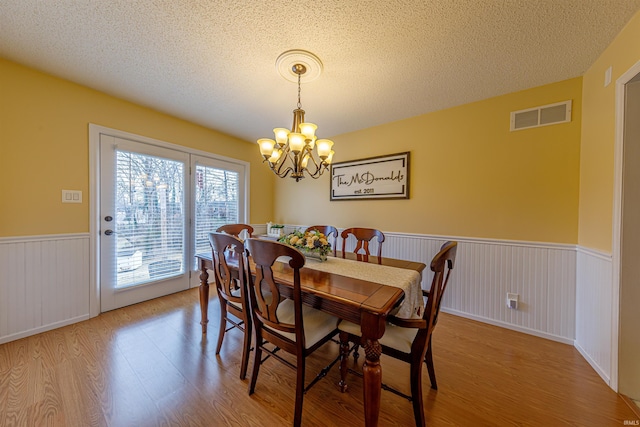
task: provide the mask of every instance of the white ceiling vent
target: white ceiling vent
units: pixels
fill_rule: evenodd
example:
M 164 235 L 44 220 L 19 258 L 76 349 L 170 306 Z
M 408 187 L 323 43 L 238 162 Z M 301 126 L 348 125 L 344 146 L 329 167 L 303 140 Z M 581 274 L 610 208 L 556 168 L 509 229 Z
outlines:
M 555 124 L 569 122 L 571 121 L 572 100 L 561 102 L 519 111 L 511 112 L 510 123 L 510 131 L 525 129 Z

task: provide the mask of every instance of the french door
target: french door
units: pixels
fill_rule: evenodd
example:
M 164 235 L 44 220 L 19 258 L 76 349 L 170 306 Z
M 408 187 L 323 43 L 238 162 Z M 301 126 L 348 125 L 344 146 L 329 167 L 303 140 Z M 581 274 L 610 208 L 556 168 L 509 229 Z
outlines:
M 98 312 L 103 312 L 200 285 L 194 254 L 210 251 L 208 235 L 222 224 L 248 222 L 247 206 L 249 164 L 238 160 L 211 156 L 204 152 L 112 129 L 90 125 L 90 147 L 96 166 L 92 168 L 92 176 L 98 183 L 95 190 L 99 197 L 92 204 L 92 229 L 97 237 L 92 246 L 96 254 L 95 258 L 97 289 L 95 304 L 99 306 Z
M 189 288 L 190 265 L 187 261 L 189 250 L 188 225 L 190 200 L 188 183 L 189 157 L 187 153 L 107 135 L 100 134 L 100 268 L 101 311 L 107 311 Z

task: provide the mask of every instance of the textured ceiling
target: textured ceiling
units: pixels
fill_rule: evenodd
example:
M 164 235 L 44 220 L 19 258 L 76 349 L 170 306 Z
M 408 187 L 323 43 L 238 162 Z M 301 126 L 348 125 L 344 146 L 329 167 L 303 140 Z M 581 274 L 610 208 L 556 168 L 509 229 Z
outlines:
M 640 7 L 640 0 L 342 0 L 268 0 L 263 2 L 240 0 L 1 0 L 0 5 L 0 56 L 134 102 L 250 141 L 268 136 L 274 127 L 290 127 L 297 94 L 296 85 L 280 77 L 274 65 L 279 54 L 292 48 L 313 51 L 323 62 L 325 72 L 316 80 L 302 85 L 302 103 L 307 120 L 318 124 L 318 137 L 328 137 L 503 94 L 582 75 Z

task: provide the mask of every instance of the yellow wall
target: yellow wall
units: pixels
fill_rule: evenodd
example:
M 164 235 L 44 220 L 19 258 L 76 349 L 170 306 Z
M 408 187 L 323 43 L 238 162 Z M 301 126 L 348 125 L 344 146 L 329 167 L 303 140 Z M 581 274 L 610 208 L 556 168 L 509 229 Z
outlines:
M 485 100 L 335 137 L 336 162 L 407 151 L 411 152 L 410 199 L 389 201 L 329 201 L 329 180 L 327 175 L 316 181 L 308 179 L 297 183 L 289 178 L 276 181 L 276 221 L 295 224 L 328 223 L 338 227 L 367 226 L 387 231 L 577 244 L 582 78 L 569 80 Z M 569 123 L 513 132 L 509 131 L 510 112 L 567 100 L 573 100 L 573 120 Z
M 250 220 L 256 222 L 267 222 L 272 215 L 273 176 L 263 167 L 255 144 L 240 140 L 217 132 L 34 70 L 0 58 L 0 237 L 85 232 L 89 232 L 89 177 L 88 124 L 92 123 L 189 147 L 250 162 L 251 179 Z M 79 205 L 61 203 L 61 189 L 82 190 L 84 202 Z
M 638 12 L 599 58 L 583 76 L 583 120 L 581 156 L 579 223 L 579 237 L 578 241 L 580 245 L 608 252 L 612 252 L 612 243 L 614 171 L 615 119 L 615 81 L 640 59 L 640 12 Z M 608 66 L 612 66 L 612 83 L 604 88 L 604 75 Z

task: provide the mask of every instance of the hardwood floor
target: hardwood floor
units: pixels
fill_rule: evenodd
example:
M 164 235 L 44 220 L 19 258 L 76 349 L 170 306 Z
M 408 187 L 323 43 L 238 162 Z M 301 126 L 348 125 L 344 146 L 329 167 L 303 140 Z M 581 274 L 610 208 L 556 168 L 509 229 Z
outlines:
M 187 291 L 106 313 L 87 321 L 9 343 L 0 346 L 0 426 L 284 426 L 291 425 L 294 400 L 295 373 L 276 361 L 267 361 L 260 372 L 255 394 L 248 397 L 247 382 L 238 379 L 242 338 L 237 330 L 227 333 L 219 358 L 214 353 L 217 336 L 218 302 L 214 295 L 210 307 L 209 337 L 203 338 L 200 332 L 197 289 Z M 426 369 L 423 376 L 427 422 L 429 426 L 614 426 L 635 425 L 638 418 L 619 396 L 607 386 L 573 347 L 442 313 L 434 335 L 434 360 L 439 387 L 438 391 L 431 390 Z M 337 388 L 339 373 L 336 367 L 305 395 L 303 426 L 363 426 L 361 378 L 349 375 L 349 392 L 342 394 Z M 414 426 L 411 402 L 383 390 L 380 426 Z M 409 393 L 408 365 L 383 356 L 383 381 Z M 338 353 L 338 344 L 330 343 L 309 358 L 307 382 Z

